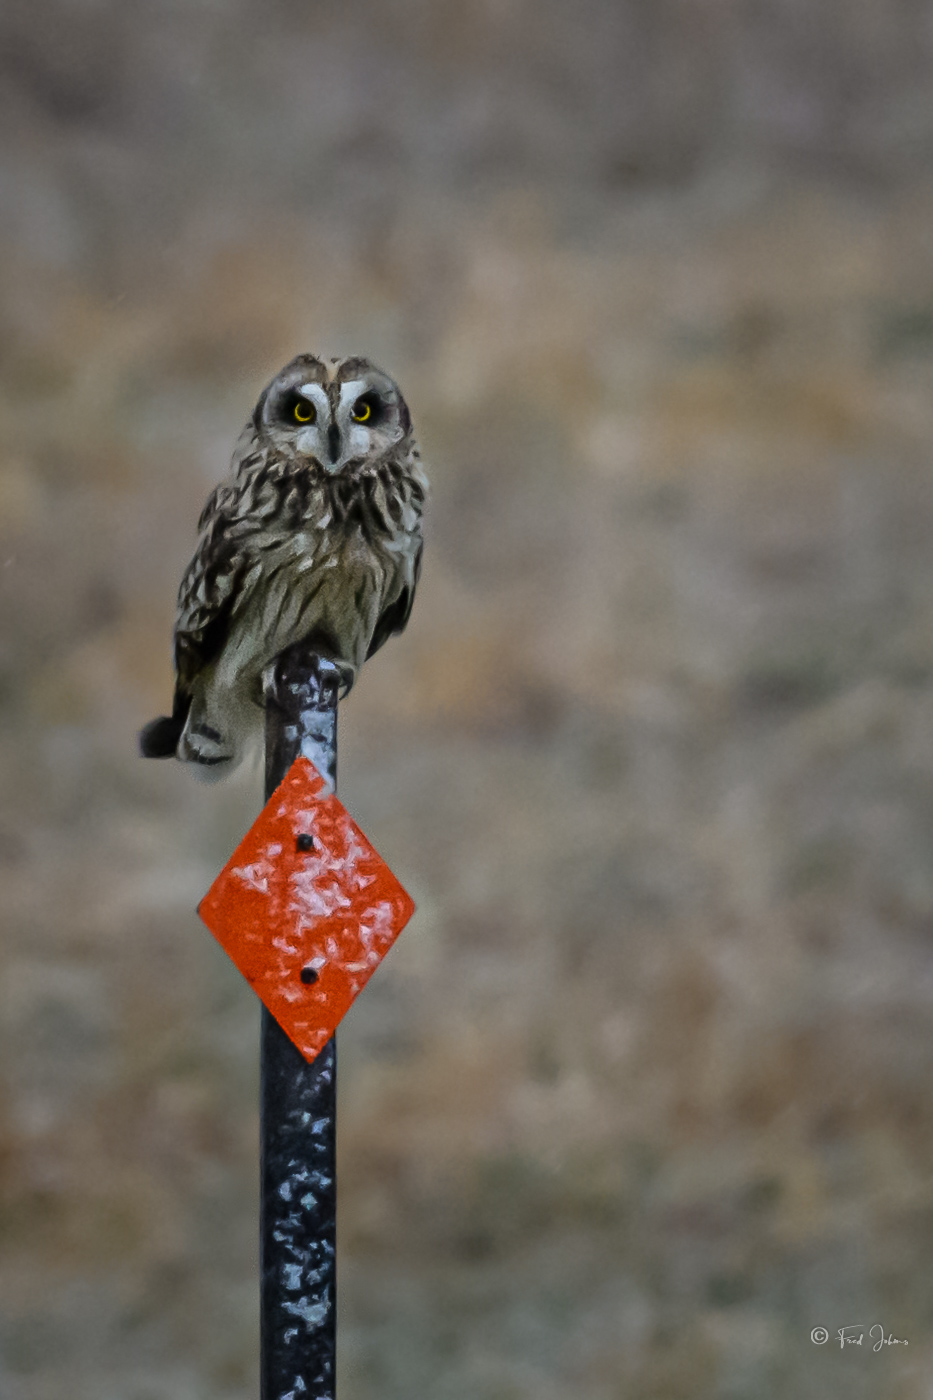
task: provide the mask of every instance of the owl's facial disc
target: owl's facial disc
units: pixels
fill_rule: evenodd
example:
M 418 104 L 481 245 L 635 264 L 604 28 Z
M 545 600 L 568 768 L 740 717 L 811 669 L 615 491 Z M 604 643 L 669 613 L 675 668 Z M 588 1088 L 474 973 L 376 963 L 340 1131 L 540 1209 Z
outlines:
M 403 438 L 408 427 L 407 410 L 393 381 L 374 367 L 366 366 L 358 377 L 341 382 L 338 376 L 298 374 L 291 367 L 269 389 L 261 411 L 263 425 L 272 441 L 285 450 L 312 461 L 330 475 L 377 462 Z M 362 369 L 366 362 L 356 361 Z

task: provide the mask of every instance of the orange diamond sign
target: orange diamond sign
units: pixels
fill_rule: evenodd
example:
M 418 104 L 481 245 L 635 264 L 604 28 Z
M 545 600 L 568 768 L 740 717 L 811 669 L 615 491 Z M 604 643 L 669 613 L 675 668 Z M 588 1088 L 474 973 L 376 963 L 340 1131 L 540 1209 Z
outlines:
M 197 909 L 202 919 L 308 1062 L 317 1056 L 414 911 L 414 903 L 307 758 L 299 756 Z

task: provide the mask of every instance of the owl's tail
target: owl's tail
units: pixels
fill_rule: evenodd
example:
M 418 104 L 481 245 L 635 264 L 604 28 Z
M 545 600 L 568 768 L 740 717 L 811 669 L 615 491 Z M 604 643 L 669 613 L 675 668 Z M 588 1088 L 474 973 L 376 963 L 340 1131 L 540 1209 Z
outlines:
M 139 749 L 142 756 L 148 758 L 169 758 L 175 756 L 179 740 L 184 729 L 190 706 L 190 697 L 176 690 L 172 715 L 159 717 L 151 721 L 139 732 Z

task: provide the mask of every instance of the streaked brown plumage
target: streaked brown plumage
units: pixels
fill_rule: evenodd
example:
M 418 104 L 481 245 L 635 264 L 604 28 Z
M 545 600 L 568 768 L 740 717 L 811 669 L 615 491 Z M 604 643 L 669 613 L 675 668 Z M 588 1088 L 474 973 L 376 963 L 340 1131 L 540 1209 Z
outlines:
M 419 575 L 422 549 L 422 513 L 427 487 L 406 404 L 393 381 L 364 358 L 323 361 L 303 354 L 286 366 L 266 388 L 234 451 L 231 477 L 215 489 L 199 518 L 200 543 L 180 585 L 174 640 L 176 683 L 173 715 L 152 721 L 140 734 L 141 752 L 148 757 L 179 757 L 220 775 L 241 757 L 245 740 L 261 723 L 263 672 L 272 659 L 289 644 L 311 637 L 343 668 L 348 688 L 365 660 L 407 624 Z

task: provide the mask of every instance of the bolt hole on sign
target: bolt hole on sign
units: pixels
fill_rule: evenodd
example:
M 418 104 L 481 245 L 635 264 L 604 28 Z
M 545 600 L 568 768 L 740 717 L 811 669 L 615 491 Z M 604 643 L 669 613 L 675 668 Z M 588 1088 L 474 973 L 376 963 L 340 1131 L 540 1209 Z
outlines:
M 313 1062 L 414 912 L 415 904 L 309 760 L 299 756 L 198 907 L 200 917 L 307 1061 Z

